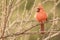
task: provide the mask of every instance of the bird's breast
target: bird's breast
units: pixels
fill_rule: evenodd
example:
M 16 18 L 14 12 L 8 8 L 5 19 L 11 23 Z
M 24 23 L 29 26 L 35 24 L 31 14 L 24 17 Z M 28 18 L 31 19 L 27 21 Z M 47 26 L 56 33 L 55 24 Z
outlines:
M 42 21 L 46 21 L 47 17 L 46 13 L 37 13 L 36 16 L 37 21 L 40 21 L 38 22 Z

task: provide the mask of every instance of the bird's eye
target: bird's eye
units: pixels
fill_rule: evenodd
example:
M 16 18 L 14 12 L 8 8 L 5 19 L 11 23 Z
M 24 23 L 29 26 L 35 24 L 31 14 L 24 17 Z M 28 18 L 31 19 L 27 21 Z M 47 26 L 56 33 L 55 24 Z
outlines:
M 37 8 L 37 12 L 41 11 L 40 10 L 40 8 Z

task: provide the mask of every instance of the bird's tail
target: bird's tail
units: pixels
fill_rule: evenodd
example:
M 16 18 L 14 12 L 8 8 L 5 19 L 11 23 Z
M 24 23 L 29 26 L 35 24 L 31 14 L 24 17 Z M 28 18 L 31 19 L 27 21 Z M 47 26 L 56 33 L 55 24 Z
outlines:
M 44 24 L 45 23 L 41 22 L 41 34 L 44 34 Z

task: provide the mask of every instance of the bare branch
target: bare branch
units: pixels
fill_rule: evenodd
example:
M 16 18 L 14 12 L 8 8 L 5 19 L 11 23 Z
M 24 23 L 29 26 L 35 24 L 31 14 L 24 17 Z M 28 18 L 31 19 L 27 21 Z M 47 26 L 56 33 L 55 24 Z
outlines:
M 60 34 L 60 32 L 58 32 L 54 34 L 45 38 L 44 40 L 47 40 Z
M 19 32 L 19 33 L 15 33 L 15 34 L 7 35 L 8 36 L 0 37 L 0 40 L 1 38 L 7 38 L 7 37 L 17 36 L 23 34 L 35 27 L 41 24 L 33 25 L 31 27 L 22 32 L 21 33 Z M 47 22 L 52 22 L 52 21 L 56 21 L 56 19 L 55 20 L 51 20 Z M 57 32 L 57 31 L 53 31 L 53 32 Z M 60 18 L 59 19 L 60 20 Z M 52 32 L 52 31 L 51 31 Z M 60 32 L 59 33 L 60 33 Z

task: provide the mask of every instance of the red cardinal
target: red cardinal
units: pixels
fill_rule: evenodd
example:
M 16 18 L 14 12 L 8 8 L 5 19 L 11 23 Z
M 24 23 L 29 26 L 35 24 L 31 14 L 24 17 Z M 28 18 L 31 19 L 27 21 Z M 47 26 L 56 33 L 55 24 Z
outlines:
M 39 5 L 37 9 L 37 12 L 35 16 L 36 16 L 36 20 L 40 23 L 41 27 L 41 33 L 44 34 L 44 23 L 47 19 L 47 15 L 42 5 Z

